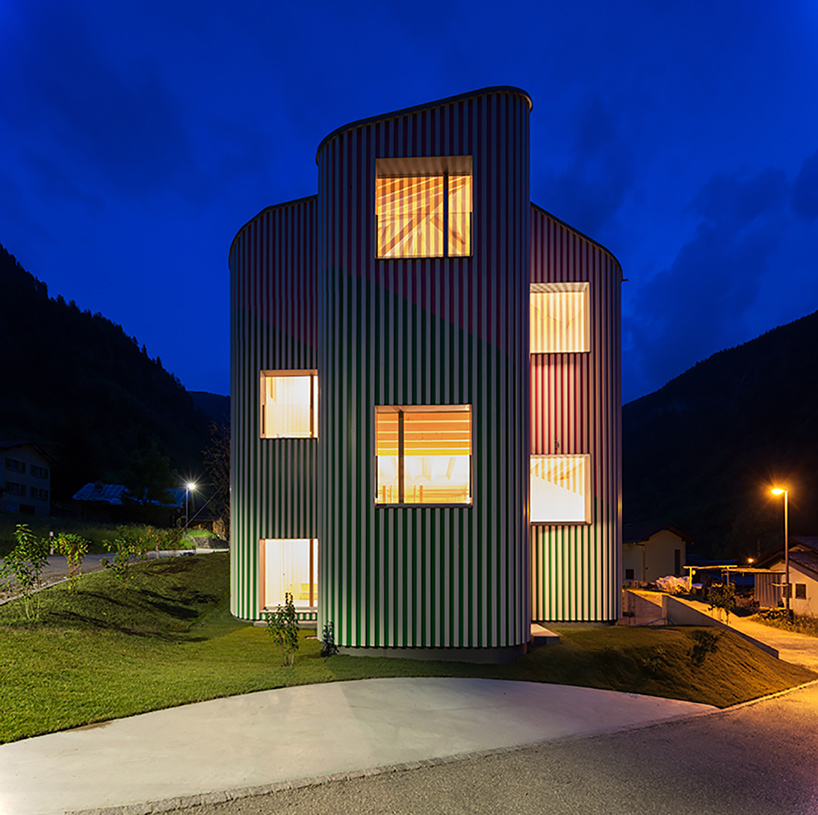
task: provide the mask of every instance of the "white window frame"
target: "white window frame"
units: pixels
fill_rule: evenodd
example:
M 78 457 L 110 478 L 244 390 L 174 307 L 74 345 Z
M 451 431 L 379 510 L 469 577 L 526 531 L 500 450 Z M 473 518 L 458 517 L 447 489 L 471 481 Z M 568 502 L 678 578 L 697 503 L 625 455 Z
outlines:
M 311 598 L 305 606 L 304 601 L 294 599 L 294 605 L 297 611 L 315 611 L 318 606 L 318 560 L 319 554 L 317 538 L 262 538 L 259 542 L 259 589 L 259 603 L 260 611 L 267 611 L 274 610 L 279 605 L 284 605 L 284 597 L 273 600 L 267 597 L 266 585 L 268 577 L 267 548 L 267 543 L 284 543 L 295 544 L 302 543 L 309 548 L 309 565 L 308 569 L 310 586 L 309 593 Z
M 582 329 L 582 348 L 573 350 L 533 349 L 533 343 L 534 325 L 530 326 L 530 354 L 553 354 L 576 353 L 589 353 L 591 344 L 590 329 L 590 282 L 572 282 L 530 283 L 529 309 L 531 307 L 531 295 L 542 293 L 555 293 L 576 292 L 583 293 L 583 309 L 582 314 L 584 322 Z
M 592 497 L 592 458 L 590 454 L 556 454 L 552 455 L 538 454 L 533 454 L 529 457 L 532 466 L 535 460 L 576 459 L 584 459 L 583 490 L 584 507 L 583 518 L 561 518 L 555 514 L 553 518 L 542 518 L 542 512 L 535 510 L 533 495 L 534 491 L 533 476 L 531 476 L 530 521 L 531 525 L 586 525 L 592 523 L 592 510 L 593 506 Z
M 295 438 L 318 438 L 318 370 L 312 369 L 294 370 L 290 369 L 282 370 L 264 370 L 260 371 L 259 388 L 259 438 L 264 439 Z M 310 431 L 309 435 L 280 433 L 269 434 L 266 425 L 266 415 L 267 389 L 265 379 L 274 378 L 296 377 L 311 378 L 310 387 L 311 394 L 310 413 Z

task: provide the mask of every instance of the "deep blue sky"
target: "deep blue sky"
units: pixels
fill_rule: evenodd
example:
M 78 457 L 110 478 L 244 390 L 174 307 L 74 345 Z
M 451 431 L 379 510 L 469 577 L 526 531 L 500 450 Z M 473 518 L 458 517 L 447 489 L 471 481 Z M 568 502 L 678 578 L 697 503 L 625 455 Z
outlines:
M 818 309 L 818 3 L 813 0 L 554 2 L 437 2 L 390 3 L 179 0 L 0 0 L 0 242 L 51 291 L 122 324 L 192 390 L 229 392 L 228 250 L 236 230 L 265 206 L 317 192 L 315 149 L 323 136 L 346 122 L 491 85 L 516 85 L 528 91 L 535 102 L 531 123 L 531 199 L 611 249 L 623 265 L 623 367 L 625 401 L 654 390 L 702 358 Z

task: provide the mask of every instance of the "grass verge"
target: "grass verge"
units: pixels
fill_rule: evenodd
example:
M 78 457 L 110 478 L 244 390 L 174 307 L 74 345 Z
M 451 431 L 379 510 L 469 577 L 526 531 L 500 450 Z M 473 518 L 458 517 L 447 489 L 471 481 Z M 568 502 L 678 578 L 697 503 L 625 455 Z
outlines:
M 319 643 L 303 631 L 294 668 L 279 668 L 280 656 L 265 630 L 233 619 L 228 608 L 228 555 L 217 554 L 152 561 L 133 567 L 133 579 L 118 581 L 110 571 L 86 575 L 74 594 L 64 583 L 43 593 L 40 621 L 27 623 L 17 601 L 0 608 L 0 743 L 201 700 L 287 686 L 354 679 L 403 676 L 465 676 L 571 684 L 703 702 L 722 707 L 785 689 L 817 678 L 805 669 L 775 660 L 731 633 L 698 628 L 654 629 L 552 625 L 562 636 L 561 644 L 537 649 L 508 666 L 482 666 L 406 659 L 340 656 L 321 658 Z
M 752 615 L 749 620 L 782 630 L 814 637 L 818 637 L 818 618 L 799 615 L 793 615 L 792 623 L 788 620 L 786 610 L 782 608 L 768 609 Z

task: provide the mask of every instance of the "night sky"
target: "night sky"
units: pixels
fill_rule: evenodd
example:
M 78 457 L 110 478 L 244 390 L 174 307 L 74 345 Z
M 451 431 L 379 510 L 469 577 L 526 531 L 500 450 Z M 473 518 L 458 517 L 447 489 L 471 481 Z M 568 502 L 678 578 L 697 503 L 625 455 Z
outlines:
M 818 4 L 813 0 L 697 2 L 437 2 L 391 3 L 176 0 L 0 0 L 0 242 L 56 294 L 118 322 L 192 390 L 229 392 L 228 248 L 237 230 L 264 207 L 317 192 L 316 148 L 325 134 L 350 121 L 493 85 L 516 85 L 531 94 L 531 198 L 535 202 L 612 250 L 629 280 L 623 284 L 623 366 L 625 402 L 654 390 L 706 356 L 818 309 Z

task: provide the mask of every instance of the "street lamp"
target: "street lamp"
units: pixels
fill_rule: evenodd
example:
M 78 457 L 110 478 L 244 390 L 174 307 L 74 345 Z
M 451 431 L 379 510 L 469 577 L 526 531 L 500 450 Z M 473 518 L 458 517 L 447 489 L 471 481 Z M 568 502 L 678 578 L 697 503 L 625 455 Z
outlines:
M 784 547 L 785 569 L 785 582 L 784 586 L 785 592 L 785 605 L 788 618 L 791 622 L 790 595 L 789 565 L 788 548 L 788 490 L 777 487 L 771 490 L 774 495 L 784 495 Z
M 188 525 L 189 521 L 189 496 L 191 491 L 196 489 L 196 484 L 191 482 L 186 483 L 185 498 L 185 532 L 187 532 Z

